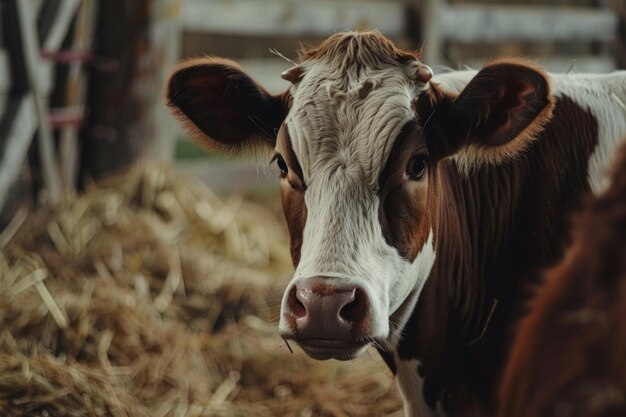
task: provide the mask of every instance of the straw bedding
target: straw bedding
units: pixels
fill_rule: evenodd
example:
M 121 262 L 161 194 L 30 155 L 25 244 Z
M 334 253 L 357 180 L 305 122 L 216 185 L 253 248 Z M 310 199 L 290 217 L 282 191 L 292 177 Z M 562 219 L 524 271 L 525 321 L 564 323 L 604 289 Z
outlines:
M 383 416 L 401 409 L 389 374 L 376 354 L 347 363 L 311 361 L 296 349 L 293 355 L 277 335 L 275 323 L 282 290 L 291 273 L 286 234 L 276 212 L 236 194 L 224 199 L 192 180 L 177 177 L 161 167 L 142 166 L 125 175 L 91 187 L 85 194 L 59 207 L 16 219 L 16 224 L 6 229 L 0 237 L 0 416 L 34 416 L 189 417 L 202 416 Z

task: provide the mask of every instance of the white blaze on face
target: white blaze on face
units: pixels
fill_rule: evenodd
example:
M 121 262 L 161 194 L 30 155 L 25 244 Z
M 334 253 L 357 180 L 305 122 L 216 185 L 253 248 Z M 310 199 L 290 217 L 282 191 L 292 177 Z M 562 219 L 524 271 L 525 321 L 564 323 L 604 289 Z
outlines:
M 400 65 L 377 69 L 360 66 L 357 73 L 333 71 L 333 66 L 327 61 L 305 62 L 305 75 L 302 81 L 292 88 L 293 104 L 286 121 L 292 146 L 301 168 L 306 186 L 305 199 L 307 213 L 300 259 L 292 283 L 296 284 L 312 277 L 329 277 L 334 285 L 357 285 L 365 291 L 370 301 L 370 317 L 371 337 L 388 338 L 389 334 L 389 316 L 407 300 L 414 303 L 432 267 L 435 257 L 432 232 L 418 256 L 411 262 L 401 257 L 396 248 L 389 245 L 385 240 L 379 218 L 378 181 L 396 139 L 404 125 L 416 117 L 410 103 L 426 85 L 411 80 L 408 75 L 410 69 Z M 408 319 L 409 307 L 404 315 L 396 320 L 402 321 Z M 281 316 L 281 332 L 288 326 Z M 393 324 L 401 329 L 404 322 Z

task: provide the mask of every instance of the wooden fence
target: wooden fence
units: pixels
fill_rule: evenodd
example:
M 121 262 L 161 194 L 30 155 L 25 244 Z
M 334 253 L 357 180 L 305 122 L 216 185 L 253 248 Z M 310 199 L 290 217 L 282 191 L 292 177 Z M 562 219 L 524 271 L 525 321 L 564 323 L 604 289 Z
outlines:
M 392 38 L 398 39 L 404 37 L 407 4 L 400 1 L 325 0 L 295 1 L 289 0 L 267 1 L 245 0 L 184 0 L 182 6 L 181 22 L 188 44 L 183 46 L 183 51 L 190 55 L 206 53 L 213 54 L 225 54 L 237 59 L 250 73 L 271 91 L 280 91 L 289 84 L 280 79 L 279 74 L 289 67 L 289 63 L 267 52 L 271 46 L 288 56 L 294 58 L 294 51 L 301 41 L 315 43 L 325 38 L 330 34 L 337 31 L 376 28 Z M 227 43 L 226 48 L 216 43 Z M 220 39 L 212 43 L 211 39 Z
M 172 158 L 175 121 L 169 116 L 162 99 L 162 86 L 169 70 L 178 59 L 180 0 L 0 0 L 0 228 L 14 209 L 5 210 L 9 197 L 18 195 L 14 205 L 43 200 L 55 204 L 74 192 L 79 183 L 79 177 L 95 177 L 119 168 L 147 154 L 160 159 Z
M 49 199 L 54 202 L 76 185 L 79 165 L 107 164 L 120 151 L 119 140 L 131 149 L 149 141 L 162 145 L 156 152 L 165 157 L 170 154 L 174 123 L 167 117 L 160 98 L 163 80 L 177 55 L 179 23 L 185 34 L 185 54 L 218 53 L 235 57 L 260 81 L 272 91 L 279 91 L 288 86 L 278 75 L 291 64 L 267 52 L 273 46 L 292 57 L 299 40 L 317 42 L 335 31 L 377 28 L 406 47 L 424 46 L 424 61 L 432 65 L 440 64 L 455 67 L 465 64 L 476 67 L 488 56 L 503 53 L 535 54 L 548 69 L 565 72 L 574 64 L 575 71 L 608 71 L 626 65 L 625 24 L 616 6 L 626 7 L 621 0 L 561 0 L 558 7 L 493 4 L 493 0 L 472 0 L 484 4 L 436 0 L 99 0 L 0 0 L 0 211 L 21 172 L 28 152 Z M 140 112 L 151 115 L 141 123 L 129 126 L 126 119 L 131 104 Z M 130 21 L 121 26 L 116 9 L 128 12 L 129 5 L 137 8 L 137 22 Z M 107 56 L 123 68 L 110 77 L 92 69 L 107 66 Z M 82 66 L 87 63 L 93 67 L 87 73 Z M 511 49 L 510 44 L 522 45 L 521 49 Z M 78 161 L 81 144 L 83 160 Z M 66 67 L 59 72 L 59 61 Z M 152 18 L 156 24 L 146 24 Z
M 590 4 L 605 4 L 601 6 L 543 6 L 535 5 L 529 6 L 505 4 L 450 4 L 443 0 L 422 0 L 422 20 L 424 24 L 425 61 L 437 64 L 451 60 L 447 50 L 451 43 L 464 44 L 501 44 L 509 42 L 520 43 L 570 45 L 569 48 L 548 48 L 549 56 L 538 57 L 542 64 L 551 70 L 564 72 L 574 63 L 577 70 L 584 72 L 608 72 L 618 67 L 618 59 L 616 51 L 611 51 L 612 46 L 617 48 L 620 41 L 618 36 L 619 14 L 605 2 L 590 1 Z M 474 66 L 481 63 L 474 60 L 462 62 Z M 625 41 L 621 38 L 622 50 Z
M 2 152 L 0 158 L 0 209 L 4 206 L 10 190 L 21 170 L 26 156 L 36 132 L 38 139 L 39 163 L 48 199 L 53 203 L 61 200 L 63 183 L 53 140 L 51 125 L 52 118 L 48 109 L 47 98 L 52 90 L 53 76 L 53 61 L 42 58 L 46 53 L 53 54 L 60 50 L 80 5 L 80 0 L 68 0 L 58 5 L 52 14 L 49 4 L 39 1 L 3 0 L 1 4 L 2 46 L 0 64 L 0 100 L 2 115 L 0 126 L 0 145 Z M 75 126 L 64 142 L 65 147 L 75 147 L 77 139 Z M 72 80 L 72 87 L 79 95 L 82 91 L 80 77 Z M 80 18 L 88 18 L 86 8 Z M 75 165 L 75 163 L 67 161 L 68 165 Z
M 245 43 L 284 38 L 301 39 L 320 39 L 335 31 L 376 28 L 406 46 L 424 46 L 424 63 L 459 67 L 463 65 L 480 66 L 485 59 L 460 57 L 450 52 L 454 46 L 479 45 L 473 51 L 498 53 L 497 44 L 549 44 L 557 46 L 542 49 L 537 57 L 542 65 L 553 71 L 565 72 L 575 63 L 575 69 L 580 72 L 608 72 L 618 67 L 617 48 L 624 48 L 624 39 L 618 38 L 619 16 L 617 10 L 608 6 L 592 6 L 598 0 L 562 0 L 560 6 L 512 5 L 510 1 L 500 0 L 506 4 L 465 3 L 458 0 L 453 4 L 440 0 L 385 1 L 381 0 L 312 0 L 305 1 L 281 0 L 269 2 L 254 0 L 184 0 L 182 12 L 182 25 L 185 32 L 219 37 L 229 43 L 229 49 L 261 81 L 276 91 L 285 86 L 277 76 L 288 64 L 279 60 L 268 59 L 264 49 L 257 55 L 238 56 L 236 51 L 245 49 Z M 519 47 L 514 53 L 537 54 L 536 50 L 530 52 Z M 578 48 L 562 48 L 558 46 L 577 44 Z M 191 48 L 193 54 L 198 53 L 199 49 Z M 218 48 L 218 53 L 224 53 L 224 48 Z M 560 55 L 562 49 L 568 53 Z M 291 51 L 281 51 L 289 55 Z

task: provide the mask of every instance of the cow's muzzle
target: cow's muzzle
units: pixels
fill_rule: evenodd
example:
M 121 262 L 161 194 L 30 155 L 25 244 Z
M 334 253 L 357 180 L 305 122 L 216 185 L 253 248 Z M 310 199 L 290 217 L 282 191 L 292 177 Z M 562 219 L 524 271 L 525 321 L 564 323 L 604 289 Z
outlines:
M 282 315 L 287 324 L 286 328 L 281 328 L 281 336 L 286 339 L 295 340 L 306 353 L 313 358 L 322 360 L 332 358 L 343 360 L 353 359 L 366 349 L 371 340 L 368 336 L 369 330 L 369 310 L 370 302 L 364 290 L 355 286 L 339 286 L 331 284 L 329 279 L 321 277 L 314 277 L 292 285 L 287 294 L 283 307 Z

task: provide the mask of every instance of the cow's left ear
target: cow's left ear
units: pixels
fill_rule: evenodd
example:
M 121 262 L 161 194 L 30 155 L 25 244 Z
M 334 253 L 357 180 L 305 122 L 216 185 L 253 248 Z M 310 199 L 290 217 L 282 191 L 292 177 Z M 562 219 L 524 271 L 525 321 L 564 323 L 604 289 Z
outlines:
M 497 163 L 513 158 L 525 149 L 543 129 L 550 119 L 554 105 L 554 100 L 547 75 L 542 71 L 519 61 L 511 62 L 507 61 L 491 64 L 479 71 L 457 97 L 447 96 L 436 104 L 431 119 L 425 127 L 429 149 L 438 158 L 455 155 L 462 167 L 467 169 L 487 163 Z

